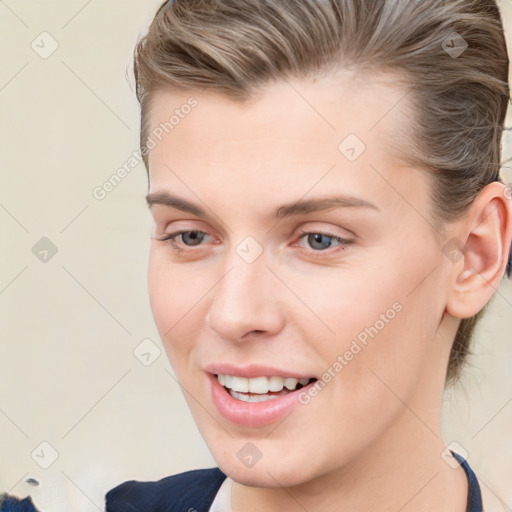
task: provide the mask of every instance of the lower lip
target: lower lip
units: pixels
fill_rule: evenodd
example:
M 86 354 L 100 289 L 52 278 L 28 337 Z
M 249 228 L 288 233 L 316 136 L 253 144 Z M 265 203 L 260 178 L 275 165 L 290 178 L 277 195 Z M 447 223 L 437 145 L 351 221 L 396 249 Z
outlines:
M 233 423 L 244 426 L 258 427 L 267 425 L 280 420 L 287 416 L 292 410 L 296 406 L 300 404 L 298 398 L 300 393 L 307 391 L 310 386 L 314 385 L 315 381 L 299 389 L 283 395 L 261 402 L 246 402 L 233 398 L 220 383 L 215 375 L 208 374 L 211 384 L 211 394 L 213 402 L 222 416 Z

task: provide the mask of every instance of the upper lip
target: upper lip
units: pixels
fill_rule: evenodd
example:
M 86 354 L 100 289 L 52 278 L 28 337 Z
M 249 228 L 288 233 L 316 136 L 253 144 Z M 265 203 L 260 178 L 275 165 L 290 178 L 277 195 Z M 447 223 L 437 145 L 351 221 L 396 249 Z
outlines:
M 219 374 L 235 376 L 249 378 L 253 378 L 263 376 L 270 377 L 275 376 L 284 378 L 289 377 L 298 379 L 307 378 L 315 378 L 310 374 L 301 373 L 294 371 L 281 369 L 265 365 L 254 364 L 243 366 L 238 366 L 228 363 L 213 363 L 205 366 L 205 371 L 214 374 Z

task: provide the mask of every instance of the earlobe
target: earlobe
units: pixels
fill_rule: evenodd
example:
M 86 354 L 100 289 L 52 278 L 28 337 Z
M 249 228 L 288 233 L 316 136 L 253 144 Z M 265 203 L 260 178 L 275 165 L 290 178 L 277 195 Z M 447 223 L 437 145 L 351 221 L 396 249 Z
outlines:
M 484 188 L 474 202 L 467 216 L 467 222 L 461 224 L 462 228 L 459 237 L 465 248 L 462 270 L 459 263 L 453 270 L 453 284 L 446 307 L 448 313 L 458 318 L 468 318 L 478 313 L 490 299 L 498 287 L 506 269 L 512 237 L 512 208 L 505 192 L 505 184 L 498 182 L 493 182 Z

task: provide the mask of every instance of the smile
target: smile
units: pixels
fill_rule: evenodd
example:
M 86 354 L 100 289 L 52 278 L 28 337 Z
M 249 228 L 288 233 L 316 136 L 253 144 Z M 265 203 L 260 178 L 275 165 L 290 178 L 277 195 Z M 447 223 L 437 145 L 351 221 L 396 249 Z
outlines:
M 282 421 L 295 408 L 304 406 L 299 399 L 300 394 L 308 391 L 310 387 L 316 384 L 317 378 L 308 378 L 303 376 L 289 377 L 260 376 L 242 377 L 225 373 L 207 373 L 207 379 L 209 383 L 209 394 L 218 412 L 227 420 L 232 423 L 247 427 L 260 427 Z M 254 376 L 258 374 L 251 371 Z
M 285 377 L 273 376 L 269 377 L 263 376 L 252 378 L 248 378 L 231 375 L 217 374 L 216 377 L 220 384 L 227 390 L 231 397 L 246 402 L 259 402 L 274 399 L 300 389 L 316 379 L 314 378 L 303 378 L 299 379 L 291 377 Z

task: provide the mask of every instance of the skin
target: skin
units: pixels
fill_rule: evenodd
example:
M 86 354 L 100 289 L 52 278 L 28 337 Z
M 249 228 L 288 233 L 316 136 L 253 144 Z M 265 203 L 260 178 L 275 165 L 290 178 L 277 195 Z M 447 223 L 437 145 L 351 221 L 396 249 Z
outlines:
M 441 456 L 446 446 L 441 433 L 441 407 L 448 356 L 460 319 L 474 315 L 490 299 L 503 276 L 512 236 L 512 210 L 502 183 L 487 185 L 464 217 L 447 227 L 443 238 L 432 229 L 428 192 L 431 182 L 428 173 L 406 166 L 389 147 L 400 126 L 408 126 L 404 100 L 395 106 L 404 93 L 390 77 L 372 75 L 371 80 L 340 73 L 327 78 L 278 82 L 267 86 L 261 95 L 241 105 L 213 92 L 158 91 L 151 100 L 150 132 L 194 95 L 199 104 L 149 153 L 150 193 L 167 191 L 207 210 L 207 219 L 163 205 L 150 206 L 154 223 L 148 274 L 150 301 L 157 328 L 198 427 L 221 470 L 232 480 L 232 511 L 339 511 L 382 510 L 464 512 L 468 484 L 462 468 L 452 469 Z M 349 348 L 352 340 L 398 301 L 403 309 L 306 405 L 299 405 L 281 423 L 259 428 L 237 426 L 224 419 L 211 401 L 204 366 L 213 362 L 268 364 L 319 377 Z M 336 193 L 357 196 L 376 205 L 378 210 L 350 207 L 298 215 L 277 222 L 270 216 L 279 205 Z M 348 133 L 357 134 L 367 149 L 352 163 L 337 148 Z M 235 250 L 246 236 L 253 236 L 264 250 L 253 263 L 246 263 Z M 181 253 L 161 237 L 182 229 L 208 233 L 198 246 L 179 236 L 174 240 Z M 236 454 L 250 440 L 263 455 L 250 469 L 242 464 Z M 440 249 L 455 236 L 469 248 L 463 258 L 453 262 Z M 341 247 L 332 237 L 319 243 L 298 232 L 301 227 L 308 233 L 326 233 L 353 241 Z

